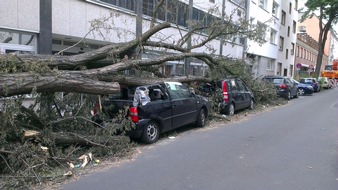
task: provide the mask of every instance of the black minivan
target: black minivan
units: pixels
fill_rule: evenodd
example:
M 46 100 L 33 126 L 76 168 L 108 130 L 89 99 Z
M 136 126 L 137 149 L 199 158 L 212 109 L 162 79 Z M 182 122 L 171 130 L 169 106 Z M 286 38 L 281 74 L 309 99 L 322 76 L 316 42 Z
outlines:
M 251 110 L 254 108 L 254 95 L 247 86 L 240 78 L 236 77 L 228 77 L 213 83 L 208 83 L 208 85 L 204 85 L 201 89 L 205 94 L 206 91 L 208 95 L 215 95 L 218 97 L 217 102 L 218 109 L 220 113 L 232 116 L 236 111 L 248 108 Z

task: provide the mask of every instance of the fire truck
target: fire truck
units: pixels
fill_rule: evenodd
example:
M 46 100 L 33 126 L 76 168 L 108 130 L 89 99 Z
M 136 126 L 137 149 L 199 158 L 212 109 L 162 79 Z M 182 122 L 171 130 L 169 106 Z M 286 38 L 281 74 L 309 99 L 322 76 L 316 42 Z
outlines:
M 334 59 L 332 65 L 326 65 L 324 69 L 321 73 L 322 77 L 328 77 L 332 86 L 337 86 L 338 82 L 338 59 Z

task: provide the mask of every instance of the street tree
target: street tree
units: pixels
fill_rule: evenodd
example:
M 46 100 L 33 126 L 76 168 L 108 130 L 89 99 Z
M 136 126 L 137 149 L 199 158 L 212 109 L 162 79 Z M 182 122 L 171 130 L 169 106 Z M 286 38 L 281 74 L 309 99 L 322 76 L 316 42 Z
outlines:
M 325 44 L 328 38 L 328 33 L 337 22 L 338 20 L 338 11 L 337 13 L 338 5 L 338 0 L 306 0 L 308 1 L 304 4 L 307 8 L 304 13 L 302 17 L 302 21 L 308 18 L 312 18 L 313 16 L 317 16 L 319 20 L 319 24 L 318 49 L 318 54 L 316 62 L 315 75 L 317 77 L 319 76 L 323 58 L 325 46 Z

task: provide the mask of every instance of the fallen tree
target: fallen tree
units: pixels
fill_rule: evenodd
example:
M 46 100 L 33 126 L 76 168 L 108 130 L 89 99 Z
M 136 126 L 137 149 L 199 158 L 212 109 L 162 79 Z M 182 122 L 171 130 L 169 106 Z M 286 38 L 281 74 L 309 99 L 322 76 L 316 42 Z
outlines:
M 247 21 L 238 22 L 236 28 L 230 20 L 226 22 L 217 20 L 209 26 L 195 24 L 190 26 L 191 30 L 181 37 L 179 41 L 174 44 L 162 40 L 156 41 L 149 40 L 156 34 L 173 26 L 169 23 L 163 23 L 156 25 L 135 39 L 124 43 L 113 43 L 92 51 L 70 56 L 54 55 L 12 54 L 0 55 L 0 96 L 5 98 L 0 113 L 0 172 L 9 176 L 9 180 L 0 187 L 25 187 L 31 183 L 38 183 L 56 176 L 54 168 L 68 168 L 67 162 L 76 161 L 79 155 L 90 153 L 97 157 L 104 156 L 124 156 L 129 154 L 133 145 L 123 131 L 129 130 L 134 126 L 125 116 L 127 110 L 122 110 L 119 116 L 107 126 L 103 127 L 92 122 L 90 112 L 103 94 L 110 94 L 119 93 L 121 85 L 142 85 L 162 81 L 178 81 L 187 83 L 216 80 L 228 75 L 237 75 L 244 78 L 254 87 L 255 83 L 250 83 L 250 72 L 246 71 L 246 66 L 243 61 L 215 55 L 211 53 L 196 53 L 194 50 L 207 45 L 211 41 L 224 36 L 240 35 L 247 38 L 256 40 L 261 43 L 265 42 L 264 35 L 260 35 L 264 29 L 249 25 Z M 209 72 L 204 76 L 195 76 L 189 75 L 177 77 L 169 77 L 158 71 L 158 67 L 169 61 L 177 61 L 192 58 L 197 59 L 209 66 Z M 141 59 L 139 53 L 147 49 L 154 49 L 169 53 L 150 59 Z M 196 33 L 201 33 L 209 31 L 190 46 L 185 45 Z M 27 98 L 26 93 L 34 97 L 34 104 L 27 108 L 23 104 L 23 100 Z M 261 89 L 251 88 L 255 92 L 262 92 Z M 125 71 L 131 71 L 132 75 L 124 75 Z M 123 133 L 116 135 L 117 128 Z M 32 133 L 24 133 L 28 131 Z

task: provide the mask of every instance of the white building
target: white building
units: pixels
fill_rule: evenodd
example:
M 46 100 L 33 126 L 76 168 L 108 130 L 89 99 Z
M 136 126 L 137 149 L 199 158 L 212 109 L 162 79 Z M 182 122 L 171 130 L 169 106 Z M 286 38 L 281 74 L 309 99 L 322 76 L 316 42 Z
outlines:
M 294 55 L 296 40 L 296 33 L 297 27 L 296 25 L 298 17 L 298 0 L 249 0 L 248 13 L 248 19 L 254 24 L 263 24 L 267 26 L 266 37 L 267 43 L 261 45 L 250 40 L 247 45 L 247 57 L 252 64 L 252 69 L 254 76 L 259 77 L 266 75 L 270 75 L 293 76 L 294 60 Z
M 0 0 L 0 53 L 19 52 L 27 52 L 45 54 L 57 53 L 63 50 L 61 54 L 66 55 L 72 55 L 88 51 L 92 49 L 96 49 L 106 44 L 111 43 L 125 42 L 135 38 L 137 34 L 147 31 L 150 27 L 151 16 L 156 6 L 156 0 L 41 0 Z M 221 18 L 223 9 L 229 14 L 240 4 L 242 0 L 166 0 L 165 3 L 166 8 L 160 9 L 157 18 L 157 22 L 169 21 L 173 24 L 172 28 L 166 29 L 151 39 L 158 40 L 163 39 L 167 42 L 175 43 L 182 37 L 180 36 L 188 32 L 187 21 L 191 19 L 201 20 L 205 19 L 205 25 L 210 21 L 206 18 L 218 17 Z M 222 43 L 221 40 L 213 40 L 207 45 L 197 49 L 194 51 L 210 53 L 209 47 L 213 47 L 215 54 L 224 55 L 235 58 L 242 58 L 244 53 L 243 42 L 238 38 L 233 42 Z M 197 74 L 202 74 L 205 65 L 198 61 L 192 60 L 189 68 L 184 68 L 184 61 L 168 62 L 162 71 L 168 75 L 184 75 L 185 69 L 189 69 Z M 151 50 L 144 52 L 143 58 L 145 59 L 165 53 L 171 53 Z M 242 4 L 235 14 L 235 19 L 245 16 L 245 4 Z M 196 40 L 207 37 L 205 34 L 196 34 L 191 41 L 192 45 Z M 74 47 L 68 48 L 81 40 L 86 39 Z M 138 24 L 137 17 L 142 19 L 142 25 Z M 206 13 L 213 7 L 213 13 Z M 107 18 L 106 21 L 101 23 L 100 20 Z M 188 14 L 190 9 L 192 9 L 192 14 Z M 96 29 L 91 32 L 93 25 Z M 179 26 L 180 30 L 176 29 L 175 26 Z M 192 2 L 192 6 L 188 5 Z

